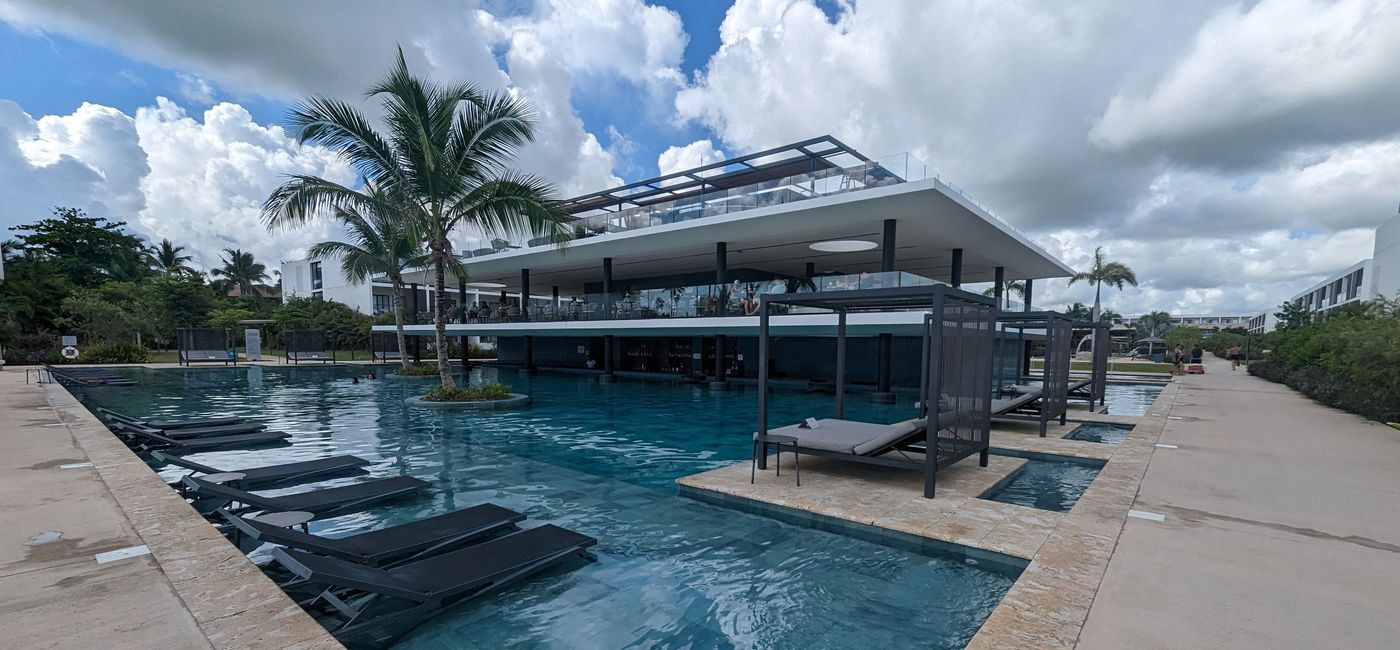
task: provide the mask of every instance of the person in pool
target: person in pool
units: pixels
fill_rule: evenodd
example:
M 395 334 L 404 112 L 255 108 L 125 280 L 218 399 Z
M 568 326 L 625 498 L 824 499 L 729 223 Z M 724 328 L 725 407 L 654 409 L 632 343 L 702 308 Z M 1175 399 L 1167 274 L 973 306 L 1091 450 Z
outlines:
M 367 376 L 367 380 L 376 380 L 377 378 L 375 374 L 376 373 L 370 372 Z
M 352 377 L 352 384 L 359 384 L 360 382 L 359 378 L 356 376 L 357 377 Z

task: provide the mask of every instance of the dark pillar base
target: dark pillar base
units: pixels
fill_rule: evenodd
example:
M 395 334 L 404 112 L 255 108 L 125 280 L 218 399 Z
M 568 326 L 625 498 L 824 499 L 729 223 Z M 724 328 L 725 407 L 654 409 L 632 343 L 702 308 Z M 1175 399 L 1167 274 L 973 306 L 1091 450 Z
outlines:
M 711 390 L 722 391 L 726 391 L 731 390 L 732 386 L 728 381 L 710 381 L 708 385 Z
M 526 367 L 522 369 L 521 373 L 527 376 L 534 376 L 538 374 L 538 370 L 533 367 Z
M 616 375 L 610 374 L 604 374 L 598 376 L 598 381 L 604 383 L 615 383 L 618 378 Z
M 896 403 L 896 395 L 892 392 L 875 392 L 870 394 L 870 400 L 872 403 L 887 404 L 892 404 Z

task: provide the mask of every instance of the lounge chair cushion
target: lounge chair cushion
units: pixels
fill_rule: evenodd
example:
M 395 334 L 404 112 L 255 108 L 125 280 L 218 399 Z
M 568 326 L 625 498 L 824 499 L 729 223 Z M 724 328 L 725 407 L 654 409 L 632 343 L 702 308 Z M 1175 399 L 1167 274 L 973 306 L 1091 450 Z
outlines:
M 926 419 L 913 419 L 893 424 L 881 424 L 826 418 L 818 420 L 819 428 L 814 429 L 804 428 L 795 425 L 769 430 L 770 434 L 797 437 L 800 446 L 809 448 L 848 454 L 863 455 L 879 450 L 926 427 Z

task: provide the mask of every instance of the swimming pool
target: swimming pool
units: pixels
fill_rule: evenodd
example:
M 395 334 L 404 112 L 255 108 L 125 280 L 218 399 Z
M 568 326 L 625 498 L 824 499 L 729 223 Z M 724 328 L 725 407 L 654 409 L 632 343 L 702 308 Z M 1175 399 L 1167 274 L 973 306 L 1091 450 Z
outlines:
M 1068 512 L 1087 489 L 1104 465 L 1105 461 L 993 448 L 992 454 L 1025 458 L 1025 464 L 979 497 L 983 499 L 1059 512 Z
M 258 417 L 293 435 L 291 448 L 200 454 L 199 462 L 232 468 L 350 453 L 372 460 L 372 476 L 411 475 L 432 482 L 433 494 L 359 514 L 312 524 L 314 531 L 334 535 L 405 522 L 489 501 L 526 513 L 534 523 L 552 522 L 598 538 L 597 561 L 576 570 L 548 572 L 495 596 L 468 603 L 429 622 L 399 642 L 403 648 L 596 647 L 961 647 L 971 638 L 1016 578 L 1017 563 L 971 562 L 954 553 L 920 553 L 677 497 L 674 479 L 748 458 L 757 393 L 741 386 L 727 393 L 671 383 L 629 382 L 606 384 L 568 376 L 522 376 L 506 370 L 477 370 L 534 396 L 533 406 L 518 412 L 467 413 L 407 407 L 402 399 L 423 390 L 426 380 L 384 380 L 351 384 L 347 378 L 364 369 L 341 367 L 127 371 L 142 382 L 137 387 L 78 389 L 93 404 L 145 415 Z M 771 402 L 778 421 L 829 415 L 832 398 L 784 391 Z M 848 417 L 890 422 L 906 418 L 910 405 L 876 405 L 857 399 L 848 403 Z M 346 485 L 364 478 L 346 477 L 313 485 Z
M 1108 383 L 1105 387 L 1105 402 L 1107 406 L 1105 412 L 1114 415 L 1139 416 L 1144 415 L 1164 388 L 1164 385 L 1152 384 Z
M 1087 422 L 1079 425 L 1064 437 L 1068 439 L 1107 444 L 1119 444 L 1123 442 L 1134 427 L 1129 425 L 1093 422 Z

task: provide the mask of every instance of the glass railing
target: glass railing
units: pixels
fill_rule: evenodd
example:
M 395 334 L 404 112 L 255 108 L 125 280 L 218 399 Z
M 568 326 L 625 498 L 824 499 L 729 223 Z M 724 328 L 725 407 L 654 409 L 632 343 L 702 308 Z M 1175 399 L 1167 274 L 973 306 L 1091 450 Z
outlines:
M 694 196 L 611 212 L 600 212 L 579 216 L 568 223 L 570 239 L 578 240 L 796 202 L 822 197 L 928 179 L 938 179 L 956 193 L 982 208 L 963 190 L 937 174 L 921 161 L 906 152 L 853 166 L 816 171 L 730 189 L 719 189 Z M 467 240 L 461 250 L 466 257 L 477 257 L 520 248 L 549 245 L 545 238 L 528 237 L 490 239 L 474 238 Z
M 559 305 L 533 304 L 524 315 L 517 306 L 486 303 L 469 306 L 467 316 L 468 323 L 489 323 L 535 321 L 577 321 L 749 316 L 757 315 L 760 294 L 783 294 L 934 285 L 936 281 L 907 272 L 891 272 L 818 277 L 809 279 L 793 278 L 759 282 L 736 281 L 724 284 L 711 284 L 669 288 L 642 289 L 607 293 L 592 293 L 562 300 Z M 801 313 L 802 309 L 794 308 L 786 313 Z

